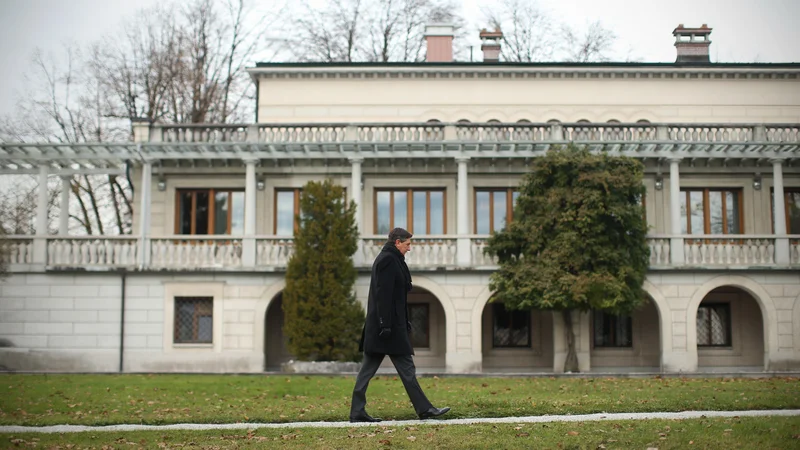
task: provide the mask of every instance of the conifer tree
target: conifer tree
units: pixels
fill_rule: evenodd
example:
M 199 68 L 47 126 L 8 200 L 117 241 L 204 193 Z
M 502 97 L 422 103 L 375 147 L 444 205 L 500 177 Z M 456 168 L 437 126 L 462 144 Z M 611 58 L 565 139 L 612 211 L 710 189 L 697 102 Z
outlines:
M 309 182 L 304 186 L 300 199 L 300 214 L 294 238 L 294 252 L 288 264 L 282 304 L 285 319 L 284 332 L 287 338 L 289 351 L 302 361 L 359 361 L 358 345 L 364 318 L 364 308 L 356 301 L 353 288 L 357 275 L 352 258 L 357 249 L 358 234 L 355 222 L 356 208 L 354 202 L 346 203 L 344 188 L 327 180 L 323 182 Z
M 488 241 L 486 253 L 498 257 L 500 268 L 490 276 L 490 289 L 495 292 L 493 300 L 502 302 L 510 309 L 538 309 L 562 312 L 568 348 L 564 371 L 578 372 L 578 366 L 571 312 L 595 310 L 616 314 L 628 314 L 647 300 L 643 286 L 649 263 L 649 248 L 646 242 L 647 226 L 641 201 L 645 193 L 643 182 L 643 165 L 638 160 L 593 153 L 570 144 L 567 148 L 548 151 L 546 156 L 534 160 L 530 171 L 520 183 L 520 192 L 512 220 L 505 229 L 492 235 Z

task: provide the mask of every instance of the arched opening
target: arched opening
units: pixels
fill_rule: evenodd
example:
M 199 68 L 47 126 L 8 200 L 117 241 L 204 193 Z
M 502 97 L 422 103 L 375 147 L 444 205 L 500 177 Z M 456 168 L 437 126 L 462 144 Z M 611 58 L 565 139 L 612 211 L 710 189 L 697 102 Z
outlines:
M 594 310 L 590 315 L 590 364 L 593 371 L 608 371 L 611 367 L 616 372 L 639 371 L 656 372 L 660 371 L 661 351 L 661 335 L 659 313 L 656 303 L 648 296 L 648 301 L 628 316 L 616 316 Z
M 699 304 L 695 316 L 695 320 L 698 362 L 698 369 L 706 371 L 739 371 L 746 370 L 761 371 L 764 367 L 764 323 L 762 313 L 758 303 L 747 291 L 734 287 L 726 286 L 717 288 L 708 293 Z
M 414 359 L 415 365 L 419 372 L 439 372 L 444 371 L 446 364 L 446 320 L 444 310 L 439 300 L 435 295 L 420 287 L 414 286 L 408 294 L 408 311 L 412 328 L 411 339 L 415 354 Z M 381 366 L 380 370 L 390 372 L 395 370 L 388 356 Z
M 544 371 L 551 372 L 553 367 L 553 315 L 550 311 L 534 310 L 508 310 L 503 303 L 488 301 L 484 307 L 481 318 L 481 339 L 482 365 L 484 372 L 527 372 Z
M 264 334 L 265 371 L 280 371 L 282 363 L 286 362 L 294 358 L 288 350 L 286 343 L 286 339 L 283 333 L 284 317 L 284 313 L 282 309 L 282 291 L 274 297 L 268 307 L 264 319 L 265 323 Z

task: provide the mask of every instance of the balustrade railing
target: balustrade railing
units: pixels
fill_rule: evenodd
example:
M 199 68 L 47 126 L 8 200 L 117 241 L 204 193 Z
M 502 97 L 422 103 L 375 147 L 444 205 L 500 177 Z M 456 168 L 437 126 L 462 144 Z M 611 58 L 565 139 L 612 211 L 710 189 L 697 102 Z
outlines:
M 643 123 L 479 123 L 453 123 L 376 123 L 234 124 L 156 124 L 152 126 L 151 141 L 170 143 L 214 143 L 235 142 L 285 143 L 394 142 L 433 142 L 458 140 L 462 141 L 493 142 L 528 141 L 540 142 L 607 141 L 640 142 L 644 141 L 717 142 L 741 143 L 750 142 L 779 142 L 800 143 L 800 126 L 792 124 L 741 124 L 667 123 L 663 124 Z
M 35 246 L 38 238 L 31 236 L 10 236 L 0 241 L 3 251 L 0 255 L 11 266 L 40 264 L 54 268 L 110 269 L 129 268 L 185 270 L 202 269 L 245 269 L 242 259 L 243 246 L 248 245 L 247 240 L 240 237 L 175 235 L 146 238 L 148 254 L 141 255 L 141 239 L 131 236 L 47 236 L 42 242 L 46 242 L 45 260 L 36 261 Z M 650 250 L 650 267 L 665 269 L 687 267 L 722 267 L 740 269 L 751 267 L 785 267 L 787 260 L 776 260 L 776 245 L 785 246 L 788 240 L 788 265 L 800 267 L 800 236 L 793 234 L 779 240 L 775 235 L 651 235 L 646 239 Z M 451 235 L 415 236 L 411 250 L 405 257 L 409 265 L 420 269 L 458 266 L 458 237 Z M 255 268 L 284 269 L 295 251 L 292 236 L 255 236 Z M 484 253 L 489 235 L 469 235 L 469 268 L 493 268 L 498 264 L 496 259 Z M 369 267 L 385 243 L 385 236 L 363 236 L 360 253 L 354 257 L 360 267 Z M 672 245 L 682 249 L 682 255 L 673 260 Z
M 405 257 L 407 264 L 411 267 L 426 267 L 430 268 L 452 266 L 456 265 L 456 245 L 457 241 L 454 236 L 449 236 L 430 235 L 426 236 L 415 236 L 410 250 Z M 382 236 L 370 236 L 362 238 L 364 242 L 363 249 L 363 260 L 366 265 L 371 265 L 373 261 L 381 250 L 386 241 L 386 237 Z
M 127 236 L 75 236 L 77 237 L 48 239 L 47 248 L 47 265 L 55 267 L 80 267 L 84 268 L 107 267 L 133 267 L 137 265 L 138 257 L 138 242 L 135 237 Z
M 169 237 L 150 238 L 150 267 L 155 268 L 166 268 L 183 269 L 237 267 L 241 267 L 242 243 L 241 238 L 232 238 L 228 236 L 200 236 L 188 237 L 183 234 Z
M 734 266 L 771 265 L 775 263 L 775 236 L 745 236 L 721 235 L 708 235 L 694 236 L 684 236 L 684 256 L 686 265 L 725 266 Z
M 24 235 L 12 235 L 0 240 L 0 258 L 6 263 L 11 265 L 30 264 L 33 262 L 33 237 Z

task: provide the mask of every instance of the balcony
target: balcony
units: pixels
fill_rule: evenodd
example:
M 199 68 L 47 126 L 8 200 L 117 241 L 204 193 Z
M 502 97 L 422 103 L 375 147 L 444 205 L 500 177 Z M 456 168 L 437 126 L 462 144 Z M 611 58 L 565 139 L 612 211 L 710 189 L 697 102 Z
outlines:
M 78 237 L 48 236 L 44 238 L 33 236 L 10 236 L 6 243 L 11 249 L 8 262 L 12 271 L 28 272 L 76 270 L 93 271 L 133 270 L 150 271 L 284 271 L 293 253 L 293 241 L 291 237 L 259 236 L 255 238 L 255 264 L 249 266 L 243 263 L 242 253 L 249 240 L 227 236 L 205 236 L 201 239 L 179 235 L 142 239 L 126 236 L 90 236 Z M 650 264 L 652 270 L 689 269 L 728 269 L 732 270 L 800 268 L 800 235 L 791 235 L 779 238 L 774 235 L 714 235 L 668 236 L 654 235 L 647 238 L 651 251 Z M 488 236 L 467 236 L 469 253 L 468 264 L 459 264 L 457 253 L 459 237 L 451 236 L 415 236 L 413 249 L 407 256 L 408 265 L 415 270 L 494 270 L 498 262 L 483 253 Z M 380 236 L 366 236 L 361 239 L 354 261 L 358 268 L 368 269 L 386 240 Z M 788 244 L 789 256 L 788 264 L 778 261 L 775 248 Z M 674 252 L 672 247 L 678 244 L 683 252 Z M 44 243 L 44 254 L 36 249 Z

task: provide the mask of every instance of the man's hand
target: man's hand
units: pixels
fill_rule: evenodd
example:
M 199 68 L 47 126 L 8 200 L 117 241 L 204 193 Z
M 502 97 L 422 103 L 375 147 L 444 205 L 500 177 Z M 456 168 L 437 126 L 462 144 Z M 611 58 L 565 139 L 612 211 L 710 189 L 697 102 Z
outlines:
M 412 326 L 410 321 L 407 321 L 407 330 L 410 335 L 412 331 Z
M 392 330 L 388 327 L 384 327 L 383 329 L 382 327 L 379 333 L 379 338 L 386 340 L 390 339 Z

